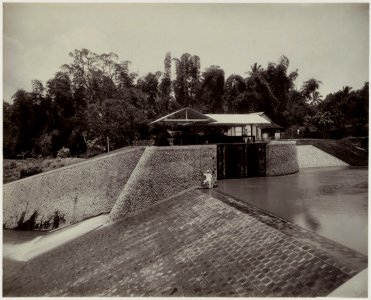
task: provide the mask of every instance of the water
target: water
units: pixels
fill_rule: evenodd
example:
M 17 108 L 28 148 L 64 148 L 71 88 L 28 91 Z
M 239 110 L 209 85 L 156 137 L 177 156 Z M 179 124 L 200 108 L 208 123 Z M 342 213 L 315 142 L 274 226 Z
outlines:
M 48 233 L 35 232 L 29 231 L 17 231 L 3 230 L 3 257 L 19 261 L 26 261 L 55 248 L 81 236 L 104 225 L 109 223 L 110 220 L 108 214 L 104 214 L 80 222 L 76 224 Z
M 31 241 L 32 240 L 37 237 L 46 235 L 48 233 L 44 231 L 27 231 L 7 230 L 3 230 L 3 243 L 10 244 L 14 244 Z
M 315 232 L 322 236 L 348 247 L 367 256 L 368 196 L 368 167 L 332 167 L 330 168 L 316 168 L 302 169 L 299 173 L 287 176 L 234 179 L 223 180 L 218 182 L 218 190 L 244 201 L 305 228 Z

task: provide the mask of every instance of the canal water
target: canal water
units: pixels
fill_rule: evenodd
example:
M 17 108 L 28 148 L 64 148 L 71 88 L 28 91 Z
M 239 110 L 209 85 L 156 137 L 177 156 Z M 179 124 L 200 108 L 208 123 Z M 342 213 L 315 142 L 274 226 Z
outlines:
M 348 247 L 367 256 L 368 232 L 368 167 L 332 167 L 330 168 L 315 168 L 301 169 L 299 173 L 285 176 L 273 177 L 263 177 L 236 179 L 230 179 L 218 181 L 218 190 L 233 197 L 253 205 L 296 224 L 302 227 L 315 232 L 322 236 Z

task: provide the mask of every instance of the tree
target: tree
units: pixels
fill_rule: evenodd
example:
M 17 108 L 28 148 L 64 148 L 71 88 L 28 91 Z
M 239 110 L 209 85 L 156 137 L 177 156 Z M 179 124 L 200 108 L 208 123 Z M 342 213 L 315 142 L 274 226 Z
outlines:
M 298 75 L 298 71 L 288 72 L 289 62 L 287 57 L 283 56 L 279 58 L 278 63 L 269 63 L 266 69 L 264 69 L 256 63 L 251 67 L 250 76 L 246 78 L 246 93 L 242 98 L 240 95 L 240 103 L 243 104 L 244 111 L 260 110 L 265 112 L 278 123 L 285 125 L 287 110 L 289 102 L 290 93 L 295 87 L 294 82 Z
M 342 92 L 344 95 L 346 97 L 350 95 L 352 88 L 353 87 L 346 86 L 342 88 Z
M 32 89 L 32 93 L 33 97 L 37 102 L 41 102 L 41 100 L 44 96 L 45 89 L 41 81 L 39 80 L 33 80 L 31 81 Z
M 244 80 L 240 75 L 232 74 L 227 79 L 225 83 L 224 101 L 225 103 L 227 112 L 232 113 L 238 112 L 239 107 L 238 103 L 237 98 L 246 91 L 246 85 Z
M 159 110 L 164 113 L 170 112 L 169 111 L 170 100 L 171 101 L 172 101 L 171 92 L 171 53 L 169 52 L 165 54 L 164 65 L 164 71 L 163 76 L 161 82 L 159 86 L 159 93 L 160 97 L 159 102 Z
M 54 77 L 47 82 L 47 95 L 52 101 L 56 110 L 57 110 L 57 114 L 63 118 L 71 117 L 74 114 L 76 105 L 75 106 L 74 99 L 72 89 L 72 85 L 71 81 L 69 77 L 66 73 L 62 72 L 57 72 Z
M 322 101 L 322 97 L 318 91 L 319 87 L 322 82 L 313 78 L 311 78 L 303 83 L 301 90 L 301 91 L 306 99 L 307 102 L 313 105 L 317 105 Z
M 206 111 L 213 113 L 224 113 L 223 104 L 224 85 L 225 81 L 224 72 L 219 66 L 212 66 L 208 68 L 203 72 L 202 77 L 203 77 L 200 96 L 204 105 Z
M 259 74 L 262 70 L 261 64 L 260 66 L 258 63 L 254 63 L 250 68 L 252 69 L 247 73 L 251 76 L 254 76 L 255 74 Z
M 163 72 L 150 72 L 137 80 L 137 74 L 129 70 L 130 61 L 122 60 L 114 53 L 97 54 L 87 49 L 80 49 L 69 53 L 73 61 L 64 65 L 45 85 L 40 80 L 33 80 L 31 92 L 20 89 L 12 96 L 13 104 L 3 103 L 4 118 L 3 129 L 5 157 L 16 158 L 19 153 L 55 155 L 61 147 L 69 147 L 72 155 L 84 153 L 89 140 L 101 147 L 105 145 L 108 136 L 114 149 L 128 144 L 135 139 L 150 139 L 150 130 L 148 123 L 159 116 L 186 106 L 193 107 L 201 111 L 219 113 L 225 111 L 232 113 L 245 113 L 263 111 L 276 122 L 282 126 L 304 126 L 307 118 L 324 136 L 328 131 L 332 136 L 357 135 L 367 135 L 368 125 L 368 108 L 369 88 L 368 81 L 359 91 L 346 86 L 341 90 L 327 95 L 323 101 L 318 90 L 321 82 L 312 78 L 305 82 L 299 91 L 295 88 L 295 81 L 298 75 L 297 71 L 289 72 L 289 59 L 283 55 L 277 62 L 271 62 L 264 68 L 256 62 L 251 66 L 246 79 L 236 73 L 225 79 L 224 71 L 219 66 L 212 66 L 200 73 L 200 60 L 198 56 L 185 53 L 179 58 L 172 58 L 170 52 L 165 55 Z M 175 80 L 171 82 L 171 73 L 172 61 L 175 61 Z
M 146 99 L 147 103 L 141 106 L 145 106 L 147 117 L 150 119 L 154 119 L 154 118 L 159 112 L 159 110 L 157 106 L 158 102 L 158 94 L 159 78 L 161 74 L 160 72 L 157 72 L 157 74 L 152 73 L 148 73 L 145 77 L 139 79 L 137 83 L 137 87 L 143 91 L 147 95 Z
M 268 94 L 272 101 L 272 107 L 274 115 L 278 115 L 286 110 L 289 98 L 289 94 L 291 90 L 295 87 L 294 82 L 297 78 L 298 74 L 297 70 L 290 73 L 288 71 L 289 63 L 289 59 L 284 55 L 280 57 L 280 58 L 278 63 L 269 63 L 267 69 L 263 72 L 263 76 L 267 84 L 265 89 L 269 90 Z
M 107 135 L 116 148 L 123 146 L 136 138 L 142 138 L 137 132 L 139 127 L 143 124 L 147 124 L 148 120 L 141 112 L 132 105 L 126 101 L 123 101 L 119 99 L 107 99 L 103 102 L 102 109 L 102 114 L 98 126 L 101 126 L 101 135 L 102 142 L 104 142 Z
M 94 103 L 98 101 L 100 103 L 107 97 L 111 97 L 116 92 L 115 87 L 114 80 L 122 81 L 124 75 L 128 75 L 127 81 L 130 81 L 130 74 L 127 74 L 127 64 L 123 63 L 118 63 L 118 56 L 112 52 L 108 54 L 98 54 L 86 49 L 76 50 L 68 54 L 74 59 L 72 63 L 63 65 L 62 68 L 71 78 L 73 90 L 78 90 L 84 93 L 88 103 Z
M 16 124 L 12 121 L 13 107 L 12 105 L 7 102 L 3 101 L 3 147 L 4 157 L 14 157 L 18 154 L 16 153 L 17 141 L 16 136 L 17 132 L 17 129 Z
M 318 130 L 322 132 L 323 139 L 324 137 L 325 139 L 325 132 L 329 130 L 334 124 L 333 117 L 332 117 L 330 112 L 326 112 L 322 113 L 323 112 L 317 112 L 313 117 L 309 118 L 308 119 L 309 122 L 315 126 Z
M 130 88 L 134 87 L 134 82 L 137 76 L 137 74 L 129 71 L 129 67 L 130 63 L 129 61 L 123 61 L 115 64 L 114 77 L 113 75 L 115 86 L 116 84 L 117 92 L 117 96 L 118 98 L 122 98 L 126 97 L 127 94 L 130 89 Z
M 200 86 L 200 58 L 195 55 L 193 56 L 185 52 L 180 59 L 174 58 L 175 63 L 176 67 L 176 78 L 173 83 L 174 91 L 176 100 L 182 107 L 193 106 L 196 102 L 196 97 L 198 93 Z
M 34 138 L 34 135 L 32 123 L 34 115 L 33 110 L 32 96 L 23 89 L 18 89 L 12 98 L 13 100 L 13 111 L 11 117 L 11 121 L 15 126 L 14 131 L 16 142 L 15 152 L 19 153 L 22 151 L 32 151 L 32 144 L 31 139 Z
M 345 87 L 341 90 L 335 93 L 330 93 L 318 106 L 321 112 L 329 112 L 333 117 L 334 124 L 333 127 L 337 132 L 337 136 L 343 136 L 349 134 L 357 136 L 362 135 L 367 135 L 368 117 L 368 82 L 366 82 L 363 88 L 359 90 L 353 91 L 351 87 Z
M 315 112 L 315 107 L 312 106 L 307 103 L 306 100 L 301 92 L 296 90 L 292 90 L 289 95 L 289 102 L 287 107 L 286 126 L 304 126 L 305 124 L 305 117 L 307 116 L 311 116 L 316 113 Z
M 312 94 L 312 99 L 311 104 L 314 105 L 318 105 L 322 100 L 322 96 L 318 91 L 314 91 Z

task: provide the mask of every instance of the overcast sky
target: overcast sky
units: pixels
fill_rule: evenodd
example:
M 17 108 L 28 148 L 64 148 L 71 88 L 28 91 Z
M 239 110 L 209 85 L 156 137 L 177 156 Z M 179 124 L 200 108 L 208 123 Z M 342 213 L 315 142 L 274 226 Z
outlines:
M 4 87 L 4 99 L 8 101 L 18 88 L 31 91 L 31 79 L 40 79 L 44 83 L 54 75 L 62 64 L 72 62 L 67 53 L 76 49 L 86 48 L 97 53 L 114 52 L 122 59 L 132 61 L 131 70 L 137 72 L 142 76 L 148 72 L 163 71 L 163 61 L 166 52 L 170 51 L 173 57 L 179 57 L 186 52 L 200 56 L 202 71 L 211 65 L 218 65 L 226 72 L 226 78 L 232 73 L 244 75 L 256 61 L 264 67 L 268 62 L 275 61 L 283 54 L 290 59 L 290 70 L 299 69 L 299 76 L 295 83 L 299 89 L 303 81 L 313 77 L 324 82 L 320 90 L 324 97 L 327 93 L 337 91 L 347 84 L 357 90 L 368 80 L 369 34 L 368 4 L 187 4 L 55 4 L 5 3 L 3 11 Z

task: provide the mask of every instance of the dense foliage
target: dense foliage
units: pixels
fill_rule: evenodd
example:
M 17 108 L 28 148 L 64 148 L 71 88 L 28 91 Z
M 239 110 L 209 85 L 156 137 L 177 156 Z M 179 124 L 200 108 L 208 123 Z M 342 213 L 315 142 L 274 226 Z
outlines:
M 243 113 L 263 111 L 281 126 L 297 128 L 322 136 L 333 134 L 337 136 L 364 134 L 368 123 L 368 82 L 361 90 L 353 91 L 347 86 L 340 91 L 330 94 L 323 100 L 318 91 L 321 81 L 312 78 L 306 81 L 299 90 L 294 86 L 299 71 L 289 72 L 289 59 L 283 55 L 276 63 L 269 63 L 265 69 L 256 63 L 252 66 L 246 77 L 234 74 L 226 78 L 223 70 L 218 66 L 213 65 L 200 72 L 200 57 L 186 53 L 179 58 L 172 58 L 170 52 L 165 55 L 163 72 L 149 73 L 140 78 L 129 69 L 130 62 L 120 60 L 116 53 L 97 54 L 85 49 L 70 52 L 71 62 L 62 66 L 58 72 L 44 86 L 40 80 L 33 80 L 31 93 L 20 88 L 12 97 L 12 104 L 3 101 L 4 157 L 11 158 L 30 156 L 56 156 L 61 147 L 67 147 L 72 155 L 104 152 L 109 142 L 110 150 L 131 144 L 134 139 L 149 139 L 156 129 L 148 126 L 149 122 L 174 110 L 189 106 L 206 113 Z M 175 74 L 171 74 L 173 62 Z

